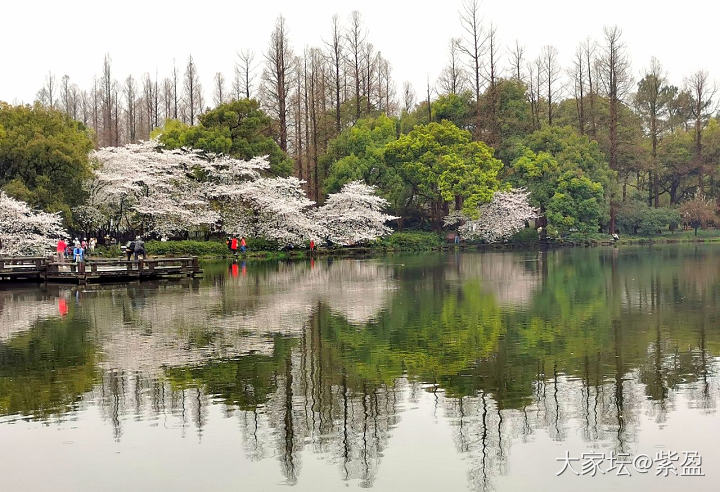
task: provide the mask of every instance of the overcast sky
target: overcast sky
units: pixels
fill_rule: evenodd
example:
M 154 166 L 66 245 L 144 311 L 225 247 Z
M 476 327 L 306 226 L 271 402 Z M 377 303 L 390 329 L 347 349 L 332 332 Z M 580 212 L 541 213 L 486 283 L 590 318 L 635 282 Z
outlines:
M 220 70 L 230 80 L 237 51 L 248 48 L 256 52 L 256 63 L 261 63 L 276 16 L 285 15 L 293 49 L 299 52 L 306 46 L 317 46 L 329 37 L 331 16 L 337 13 L 344 22 L 352 10 L 359 10 L 374 46 L 390 61 L 398 87 L 408 79 L 420 94 L 428 76 L 433 82 L 445 63 L 449 37 L 461 35 L 458 13 L 463 0 L 370 0 L 358 1 L 322 0 L 199 1 L 131 0 L 109 1 L 87 0 L 10 1 L 3 4 L 0 16 L 0 100 L 16 103 L 33 101 L 49 69 L 59 78 L 65 74 L 84 89 L 91 85 L 94 74 L 99 74 L 105 53 L 111 54 L 114 76 L 120 81 L 130 73 L 140 77 L 146 72 L 164 77 L 175 59 L 182 68 L 191 52 L 200 71 L 206 99 L 210 101 L 212 76 Z M 543 45 L 550 44 L 557 48 L 566 67 L 578 43 L 589 36 L 600 39 L 604 25 L 619 25 L 631 54 L 635 75 L 648 64 L 651 55 L 659 58 L 674 83 L 681 84 L 684 77 L 700 68 L 708 70 L 714 81 L 720 76 L 718 49 L 718 17 L 720 2 L 709 0 L 601 0 L 483 0 L 482 7 L 483 18 L 496 24 L 503 49 L 503 60 L 507 60 L 508 48 L 518 39 L 533 59 Z

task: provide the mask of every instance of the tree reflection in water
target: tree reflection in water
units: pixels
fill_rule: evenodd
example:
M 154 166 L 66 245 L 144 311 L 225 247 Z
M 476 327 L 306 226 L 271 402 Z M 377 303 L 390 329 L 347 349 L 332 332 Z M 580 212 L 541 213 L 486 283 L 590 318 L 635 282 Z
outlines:
M 656 249 L 580 249 L 565 251 L 412 256 L 360 261 L 346 260 L 245 265 L 242 275 L 226 265 L 207 265 L 203 281 L 80 288 L 54 287 L 0 291 L 0 410 L 5 422 L 19 417 L 49 421 L 66 418 L 84 408 L 99 406 L 116 440 L 122 440 L 124 420 L 157 421 L 186 435 L 189 429 L 201 440 L 213 405 L 222 405 L 226 417 L 237 419 L 246 455 L 255 462 L 277 456 L 284 479 L 292 485 L 300 478 L 306 449 L 335 464 L 341 478 L 370 488 L 381 471 L 381 462 L 408 403 L 417 405 L 431 394 L 435 415 L 451 424 L 456 451 L 466 458 L 470 488 L 487 489 L 504 469 L 515 442 L 525 442 L 543 430 L 552 440 L 563 441 L 577 428 L 586 442 L 609 443 L 618 451 L 632 452 L 639 426 L 649 416 L 661 425 L 676 408 L 679 391 L 702 412 L 714 412 L 717 400 L 716 358 L 720 349 L 718 322 L 720 256 L 715 248 L 694 246 Z M 57 312 L 59 298 L 66 307 Z

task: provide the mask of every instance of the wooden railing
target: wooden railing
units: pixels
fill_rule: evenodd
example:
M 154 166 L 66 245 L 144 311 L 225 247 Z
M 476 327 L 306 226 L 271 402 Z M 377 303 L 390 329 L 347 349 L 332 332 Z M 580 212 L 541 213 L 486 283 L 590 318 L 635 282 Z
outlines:
M 58 261 L 54 258 L 38 257 L 0 257 L 0 277 L 19 278 L 43 278 L 47 280 L 77 280 L 81 282 L 89 280 L 99 280 L 117 278 L 146 278 L 176 275 L 192 276 L 201 272 L 198 257 L 157 258 L 134 260 L 112 259 L 89 259 L 84 262 Z
M 13 270 L 21 268 L 33 268 L 40 270 L 44 268 L 48 260 L 48 257 L 6 257 L 0 256 L 0 271 L 5 270 Z

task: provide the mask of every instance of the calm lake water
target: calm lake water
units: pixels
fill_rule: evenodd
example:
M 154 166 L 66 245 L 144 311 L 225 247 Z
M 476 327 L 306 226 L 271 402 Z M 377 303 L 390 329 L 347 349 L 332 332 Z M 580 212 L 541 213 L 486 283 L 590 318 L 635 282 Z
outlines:
M 540 490 L 720 490 L 720 421 L 718 417 L 720 350 L 720 245 L 686 245 L 661 247 L 568 249 L 545 252 L 500 252 L 397 256 L 367 260 L 326 260 L 287 263 L 205 264 L 205 278 L 173 282 L 78 287 L 21 285 L 0 288 L 0 490 L 334 490 L 359 487 L 385 491 Z

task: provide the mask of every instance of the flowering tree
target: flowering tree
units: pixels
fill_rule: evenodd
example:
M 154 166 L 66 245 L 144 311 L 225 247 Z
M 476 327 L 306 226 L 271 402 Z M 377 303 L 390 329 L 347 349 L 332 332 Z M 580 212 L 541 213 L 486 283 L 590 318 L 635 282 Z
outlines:
M 324 205 L 317 210 L 316 215 L 318 224 L 327 231 L 327 235 L 332 242 L 344 245 L 350 245 L 368 242 L 390 233 L 391 229 L 385 225 L 386 222 L 398 218 L 382 212 L 389 205 L 386 200 L 375 195 L 375 188 L 360 181 L 353 181 L 344 185 L 338 193 L 331 194 Z
M 696 236 L 699 227 L 708 225 L 717 220 L 716 211 L 717 207 L 699 191 L 692 199 L 682 204 L 679 209 L 682 220 L 684 224 L 693 228 Z
M 195 228 L 214 225 L 221 216 L 212 206 L 207 196 L 211 186 L 241 181 L 259 179 L 261 171 L 269 168 L 266 158 L 258 158 L 246 161 L 189 149 L 166 150 L 156 141 L 152 140 L 122 147 L 107 147 L 94 152 L 91 156 L 101 164 L 89 186 L 90 195 L 89 207 L 104 212 L 108 223 L 112 222 L 117 230 L 125 230 L 145 226 L 149 232 L 165 237 Z
M 229 184 L 212 187 L 211 195 L 224 204 L 221 210 L 223 230 L 234 235 L 260 237 L 277 242 L 280 246 L 293 245 L 300 245 L 311 239 L 318 239 L 324 236 L 324 229 L 308 216 L 307 210 L 315 203 L 307 198 L 302 188 L 302 181 L 294 177 L 288 178 L 262 178 L 235 184 Z
M 54 251 L 57 241 L 61 238 L 68 238 L 67 232 L 62 228 L 62 219 L 59 214 L 34 211 L 24 202 L 13 199 L 0 190 L 0 255 L 22 255 L 43 254 Z
M 500 191 L 495 193 L 491 202 L 478 207 L 477 218 L 470 218 L 460 212 L 456 212 L 446 217 L 445 224 L 450 225 L 462 223 L 458 229 L 461 236 L 470 239 L 480 239 L 490 242 L 496 242 L 510 237 L 525 227 L 525 222 L 538 217 L 537 209 L 529 205 L 529 192 L 521 188 L 508 191 Z

